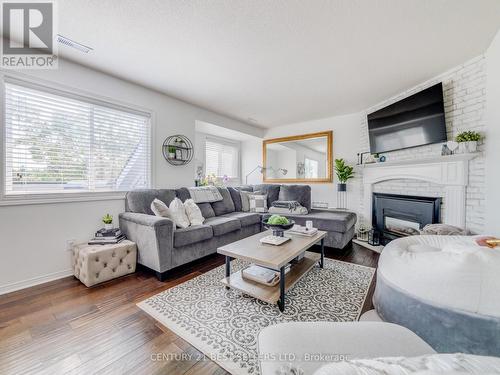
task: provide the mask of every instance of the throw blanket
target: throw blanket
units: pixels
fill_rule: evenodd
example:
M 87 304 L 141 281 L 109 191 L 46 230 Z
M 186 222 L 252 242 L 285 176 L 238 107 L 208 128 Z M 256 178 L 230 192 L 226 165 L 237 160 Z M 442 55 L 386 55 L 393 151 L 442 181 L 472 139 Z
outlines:
M 411 373 L 431 375 L 442 374 L 476 374 L 480 375 L 493 374 L 498 374 L 500 371 L 500 358 L 465 354 L 457 353 L 459 354 L 435 354 L 417 357 L 392 357 L 369 359 L 349 360 L 351 361 L 332 363 L 324 366 L 315 372 L 314 375 L 334 375 L 338 374 L 351 375 L 406 375 Z M 282 374 L 293 374 L 287 368 Z
M 188 189 L 190 193 L 191 197 L 195 203 L 199 203 L 214 202 L 223 200 L 223 198 L 217 187 L 213 186 L 203 186 L 199 187 L 189 187 Z
M 308 214 L 308 209 L 300 205 L 298 201 L 274 201 L 268 211 L 271 214 L 295 214 L 304 215 Z

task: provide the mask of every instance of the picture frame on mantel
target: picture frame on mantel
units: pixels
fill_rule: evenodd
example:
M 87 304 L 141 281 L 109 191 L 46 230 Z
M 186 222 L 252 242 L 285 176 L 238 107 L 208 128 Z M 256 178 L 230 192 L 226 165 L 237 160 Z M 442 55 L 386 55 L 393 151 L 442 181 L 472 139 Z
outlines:
M 262 170 L 264 183 L 333 183 L 333 131 L 324 131 L 320 132 L 284 137 L 269 139 L 263 141 L 263 166 Z M 294 160 L 287 154 L 279 161 L 274 160 L 270 154 L 278 152 L 293 152 L 297 148 L 310 149 L 312 153 L 316 152 L 316 157 L 299 157 L 298 152 Z M 283 164 L 282 159 L 289 161 L 287 165 Z M 298 173 L 304 169 L 303 173 Z

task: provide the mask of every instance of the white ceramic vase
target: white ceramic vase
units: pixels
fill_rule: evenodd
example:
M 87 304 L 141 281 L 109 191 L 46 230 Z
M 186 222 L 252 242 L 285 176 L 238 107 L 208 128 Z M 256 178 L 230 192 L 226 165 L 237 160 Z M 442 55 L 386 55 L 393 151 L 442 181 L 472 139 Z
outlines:
M 109 230 L 113 229 L 113 225 L 112 223 L 110 224 L 104 224 L 104 228 L 105 230 Z
M 469 141 L 467 142 L 463 142 L 466 144 L 466 148 L 468 153 L 473 153 L 477 152 L 477 141 Z
M 458 145 L 457 153 L 462 154 L 468 153 L 467 148 L 466 142 L 459 142 Z

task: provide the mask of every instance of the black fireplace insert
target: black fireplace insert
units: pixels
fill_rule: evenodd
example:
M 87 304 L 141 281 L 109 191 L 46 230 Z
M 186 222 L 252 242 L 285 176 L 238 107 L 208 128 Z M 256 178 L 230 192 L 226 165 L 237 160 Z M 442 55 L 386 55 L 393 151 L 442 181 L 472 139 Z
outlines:
M 439 223 L 440 217 L 441 198 L 431 197 L 412 196 L 380 193 L 373 193 L 373 203 L 372 222 L 374 227 L 381 235 L 381 243 L 385 245 L 394 239 L 406 236 L 417 234 L 426 224 Z

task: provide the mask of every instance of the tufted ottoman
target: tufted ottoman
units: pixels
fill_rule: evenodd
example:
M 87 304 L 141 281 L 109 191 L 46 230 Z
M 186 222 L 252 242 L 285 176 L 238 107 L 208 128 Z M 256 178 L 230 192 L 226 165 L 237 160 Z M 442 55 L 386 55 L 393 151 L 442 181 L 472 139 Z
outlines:
M 74 276 L 88 287 L 128 274 L 135 272 L 137 255 L 137 248 L 135 243 L 128 240 L 125 240 L 117 244 L 101 245 L 92 245 L 84 244 L 76 245 L 73 250 L 73 268 Z

